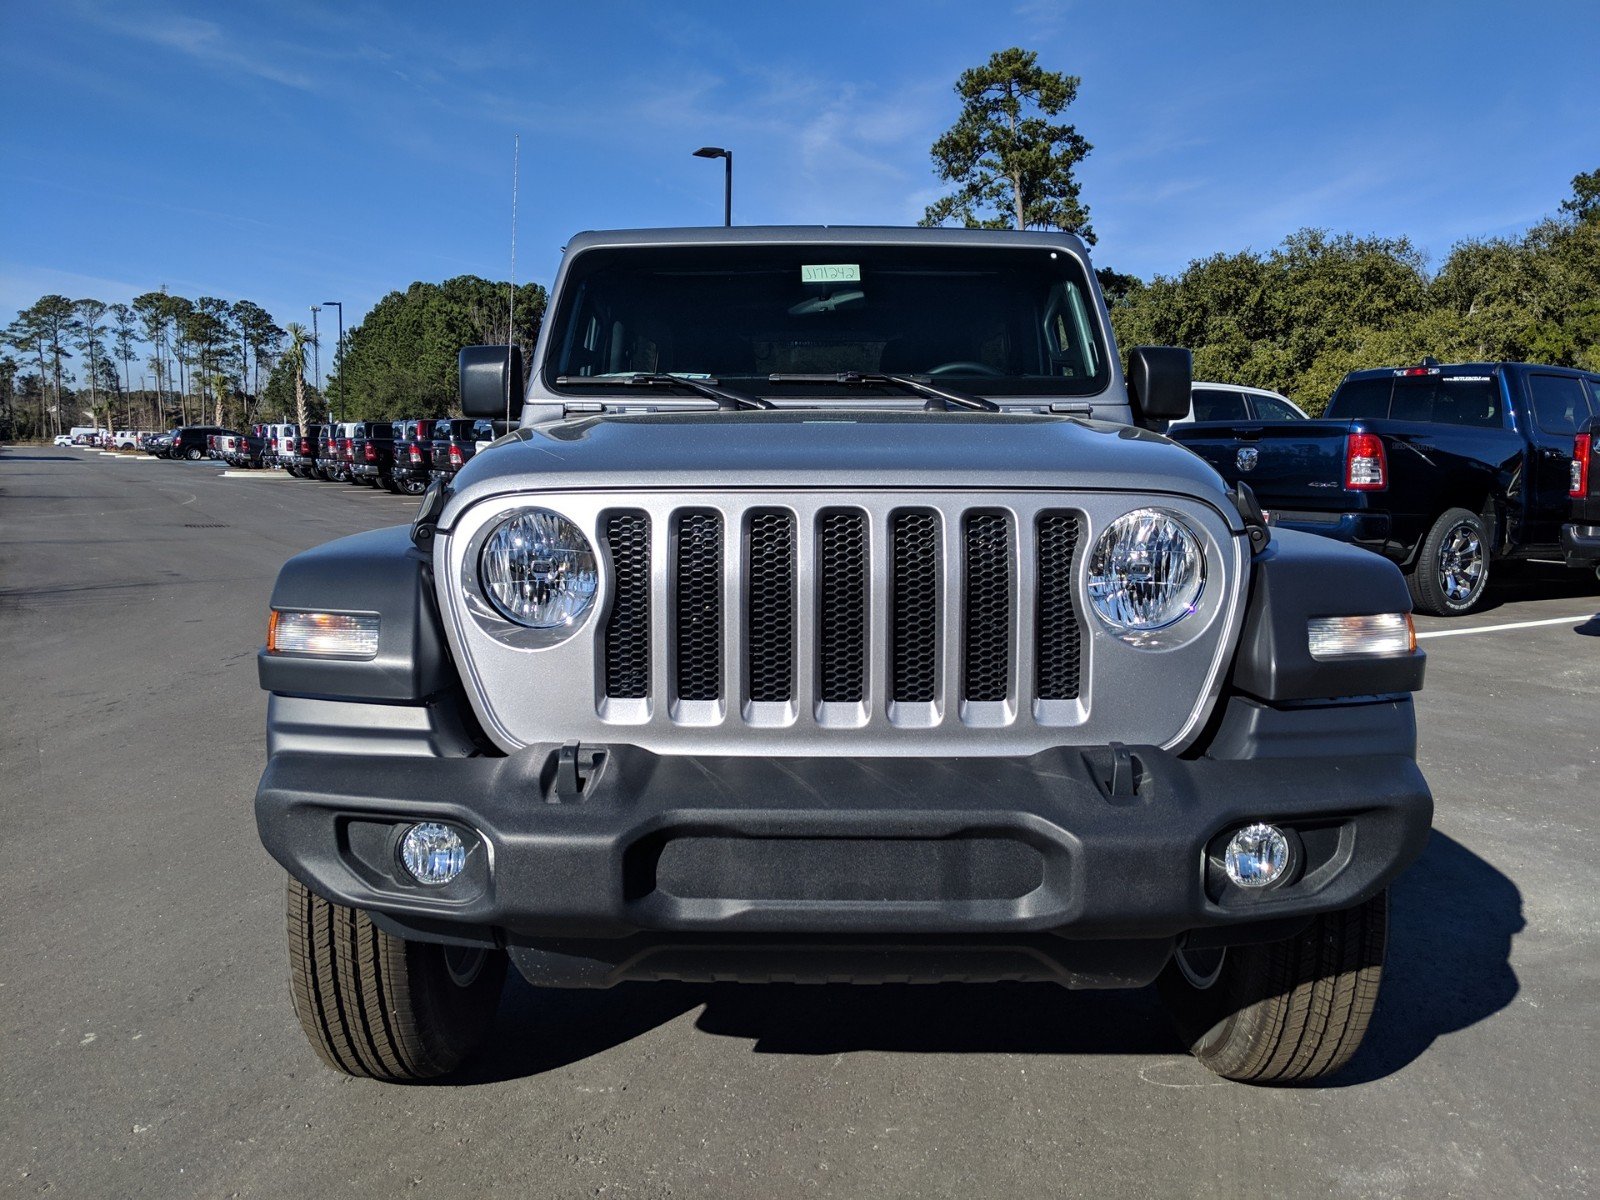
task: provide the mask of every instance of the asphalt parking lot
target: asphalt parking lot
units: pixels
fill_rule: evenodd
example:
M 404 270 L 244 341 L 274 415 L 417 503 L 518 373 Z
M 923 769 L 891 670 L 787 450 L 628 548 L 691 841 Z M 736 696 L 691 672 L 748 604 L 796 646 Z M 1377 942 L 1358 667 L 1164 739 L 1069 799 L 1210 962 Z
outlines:
M 1431 662 L 1420 706 L 1423 767 L 1437 795 L 1436 832 L 1423 857 L 1394 888 L 1389 968 L 1373 1032 L 1349 1072 L 1333 1086 L 1296 1092 L 1222 1083 L 1181 1052 L 1152 993 L 1070 993 L 1047 986 L 834 988 L 638 985 L 598 993 L 542 994 L 513 978 L 502 1000 L 498 1050 L 450 1085 L 405 1089 L 344 1078 L 323 1069 L 301 1036 L 287 999 L 282 874 L 257 844 L 250 803 L 265 754 L 254 660 L 274 572 L 289 554 L 347 532 L 408 520 L 416 502 L 366 489 L 257 474 L 224 478 L 215 465 L 115 459 L 62 448 L 0 451 L 0 815 L 0 1194 L 80 1197 L 510 1195 L 525 1196 L 1584 1196 L 1600 1190 L 1600 593 L 1592 576 L 1528 570 L 1465 621 L 1420 620 Z

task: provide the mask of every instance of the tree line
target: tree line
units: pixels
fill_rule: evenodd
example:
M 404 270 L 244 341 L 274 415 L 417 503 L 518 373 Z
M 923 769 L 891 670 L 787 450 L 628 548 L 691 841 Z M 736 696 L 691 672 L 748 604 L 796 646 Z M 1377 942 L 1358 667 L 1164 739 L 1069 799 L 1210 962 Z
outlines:
M 1577 175 L 1559 210 L 1518 236 L 1457 243 L 1437 271 L 1409 240 L 1303 228 L 1269 251 L 1220 252 L 1191 262 L 1180 274 L 1144 280 L 1108 269 L 1098 271 L 1119 345 L 1172 344 L 1191 349 L 1197 378 L 1269 388 L 1289 395 L 1315 416 L 1321 411 L 1347 370 L 1417 362 L 1428 353 L 1446 361 L 1523 360 L 1600 370 L 1600 169 Z M 930 148 L 934 173 L 955 189 L 926 208 L 924 225 L 1065 230 L 1095 244 L 1088 209 L 1072 172 L 1093 148 L 1074 126 L 1058 119 L 1077 96 L 1082 79 L 1042 68 L 1035 53 L 1012 46 L 960 75 L 954 88 L 961 105 L 956 121 Z
M 108 428 L 163 428 L 188 422 L 238 426 L 259 422 L 376 419 L 448 414 L 457 410 L 456 356 L 462 345 L 505 342 L 512 317 L 510 284 L 463 275 L 440 283 L 419 282 L 385 297 L 346 337 L 342 354 L 332 345 L 326 394 L 308 379 L 322 339 L 296 322 L 280 326 L 266 309 L 250 300 L 190 299 L 160 289 L 119 304 L 47 294 L 23 311 L 0 335 L 0 422 L 16 437 L 45 437 L 89 422 Z M 546 291 L 535 283 L 515 289 L 515 335 L 528 365 L 545 309 Z
M 263 307 L 249 300 L 230 302 L 206 295 L 194 301 L 162 289 L 135 296 L 130 303 L 108 303 L 95 298 L 73 299 L 57 294 L 43 295 L 0 333 L 0 343 L 14 353 L 0 354 L 0 418 L 10 424 L 15 436 L 43 436 L 86 421 L 107 427 L 163 427 L 167 421 L 221 421 L 253 413 L 262 367 L 273 362 L 286 333 Z
M 1176 276 L 1115 280 L 1110 312 L 1120 345 L 1173 344 L 1192 350 L 1196 378 L 1270 388 L 1289 396 L 1314 416 L 1321 413 L 1344 374 L 1355 369 L 1419 363 L 1426 354 L 1448 362 L 1515 360 L 1600 370 L 1600 174 L 1600 169 L 1574 178 L 1572 194 L 1555 213 L 1517 236 L 1459 242 L 1435 271 L 1410 240 L 1303 229 L 1266 253 L 1247 250 L 1198 258 Z

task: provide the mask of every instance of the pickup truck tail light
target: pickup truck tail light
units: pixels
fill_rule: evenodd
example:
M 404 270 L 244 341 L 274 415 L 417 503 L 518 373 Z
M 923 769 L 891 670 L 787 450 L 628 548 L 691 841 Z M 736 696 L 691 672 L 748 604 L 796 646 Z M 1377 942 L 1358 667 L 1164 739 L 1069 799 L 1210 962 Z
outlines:
M 411 445 L 408 449 L 408 455 L 410 463 L 415 464 L 421 464 L 423 460 L 420 448 L 416 445 Z
M 354 446 L 353 439 L 345 439 L 343 445 L 343 455 L 346 460 L 353 460 L 354 452 Z
M 368 463 L 376 462 L 378 458 L 377 449 L 376 445 L 369 441 L 364 445 L 364 458 Z
M 464 457 L 459 446 L 452 444 L 449 448 L 449 461 L 451 466 L 459 468 L 464 465 Z
M 1590 465 L 1593 448 L 1593 440 L 1590 432 L 1576 434 L 1570 472 L 1569 495 L 1574 498 L 1582 498 L 1588 494 Z
M 1385 489 L 1387 485 L 1386 454 L 1380 437 L 1374 433 L 1356 432 L 1348 435 L 1346 445 L 1345 468 L 1345 486 L 1347 490 L 1360 491 L 1373 491 Z

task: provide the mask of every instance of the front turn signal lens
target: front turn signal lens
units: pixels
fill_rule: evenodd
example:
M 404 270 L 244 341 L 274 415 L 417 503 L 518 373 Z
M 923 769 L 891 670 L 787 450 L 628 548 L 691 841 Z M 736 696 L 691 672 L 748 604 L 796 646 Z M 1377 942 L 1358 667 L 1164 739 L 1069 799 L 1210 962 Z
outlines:
M 268 654 L 276 654 L 370 660 L 377 656 L 380 619 L 375 615 L 336 614 L 274 610 L 270 614 L 267 647 Z
M 1416 637 L 1412 615 L 1407 612 L 1373 615 L 1312 618 L 1308 623 L 1309 652 L 1312 658 L 1319 660 L 1357 659 L 1408 655 L 1416 650 Z

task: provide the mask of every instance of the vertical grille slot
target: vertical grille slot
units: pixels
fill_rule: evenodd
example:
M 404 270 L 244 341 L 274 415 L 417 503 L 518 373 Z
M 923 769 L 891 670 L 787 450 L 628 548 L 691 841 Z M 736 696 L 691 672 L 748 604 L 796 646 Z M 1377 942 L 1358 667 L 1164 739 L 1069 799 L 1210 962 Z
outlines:
M 892 522 L 891 635 L 890 679 L 891 697 L 896 703 L 928 703 L 936 699 L 940 564 L 938 520 L 934 513 L 926 511 L 897 512 Z
M 749 568 L 746 580 L 748 647 L 749 699 L 756 702 L 787 702 L 793 698 L 795 601 L 795 520 L 791 513 L 774 510 L 754 510 L 749 517 Z
M 964 577 L 964 657 L 963 696 L 966 701 L 987 702 L 1004 701 L 1008 695 L 1011 631 L 1012 572 L 1007 518 L 998 514 L 968 513 L 964 523 L 965 572 Z
M 605 523 L 604 534 L 614 577 L 612 606 L 604 634 L 605 695 L 619 699 L 640 699 L 648 697 L 650 682 L 650 592 L 651 588 L 650 519 L 644 512 L 631 511 L 612 514 Z
M 676 655 L 676 695 L 682 701 L 708 701 L 721 699 L 722 657 L 722 614 L 721 591 L 723 547 L 722 519 L 718 513 L 686 512 L 679 516 L 675 551 Z
M 817 572 L 819 579 L 817 630 L 821 701 L 831 703 L 861 703 L 865 697 L 867 598 L 867 534 L 865 517 L 859 513 L 833 512 L 821 515 L 818 530 Z
M 1071 700 L 1079 698 L 1081 635 L 1073 594 L 1073 571 L 1079 534 L 1079 522 L 1073 513 L 1041 513 L 1037 525 L 1038 579 L 1036 641 L 1037 695 L 1040 700 Z

